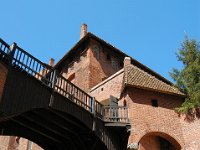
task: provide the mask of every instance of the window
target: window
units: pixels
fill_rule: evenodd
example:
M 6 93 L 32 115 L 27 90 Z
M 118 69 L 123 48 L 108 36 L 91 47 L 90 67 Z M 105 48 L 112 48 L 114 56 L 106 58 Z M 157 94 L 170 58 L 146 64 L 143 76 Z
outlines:
M 151 100 L 151 103 L 153 107 L 158 107 L 158 101 L 156 99 L 152 99 L 154 100 Z

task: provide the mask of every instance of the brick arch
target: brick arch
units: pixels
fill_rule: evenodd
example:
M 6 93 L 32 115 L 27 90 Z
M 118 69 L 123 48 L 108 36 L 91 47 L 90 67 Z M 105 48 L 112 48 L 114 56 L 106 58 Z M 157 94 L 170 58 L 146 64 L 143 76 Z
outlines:
M 149 138 L 149 139 L 153 137 L 160 137 L 164 139 L 170 143 L 171 143 L 171 145 L 175 148 L 171 150 L 181 150 L 182 146 L 181 145 L 178 141 L 179 140 L 177 140 L 172 136 L 166 133 L 162 132 L 150 132 L 148 133 L 147 133 L 140 138 L 139 143 L 142 143 L 144 140 Z

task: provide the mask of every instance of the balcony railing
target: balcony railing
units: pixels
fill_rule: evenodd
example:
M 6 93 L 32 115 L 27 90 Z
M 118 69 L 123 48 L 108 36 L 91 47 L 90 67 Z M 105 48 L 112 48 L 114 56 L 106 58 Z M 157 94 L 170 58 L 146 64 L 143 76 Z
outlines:
M 109 122 L 129 122 L 128 117 L 128 111 L 127 107 L 123 106 L 104 106 L 104 121 Z
M 30 76 L 35 78 L 41 82 L 42 82 L 42 84 L 47 86 L 73 102 L 78 105 L 85 109 L 91 113 L 96 117 L 103 119 L 108 122 L 128 122 L 128 117 L 127 108 L 122 106 L 103 106 L 103 105 L 81 89 L 72 83 L 62 76 L 56 73 L 56 70 L 54 70 L 48 65 L 42 62 L 28 53 L 26 51 L 19 47 L 14 43 L 14 44 L 10 46 L 5 42 L 1 39 L 0 40 L 0 60 L 2 61 L 6 60 L 12 67 L 16 68 L 21 71 L 26 73 Z

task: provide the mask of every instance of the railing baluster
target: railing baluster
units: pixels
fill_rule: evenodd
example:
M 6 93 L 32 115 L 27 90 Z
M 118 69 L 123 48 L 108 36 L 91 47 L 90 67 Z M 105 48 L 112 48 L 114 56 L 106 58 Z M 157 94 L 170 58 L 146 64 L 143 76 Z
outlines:
M 124 106 L 104 106 L 104 119 L 105 121 L 114 122 L 126 122 L 130 121 L 128 119 L 128 108 Z

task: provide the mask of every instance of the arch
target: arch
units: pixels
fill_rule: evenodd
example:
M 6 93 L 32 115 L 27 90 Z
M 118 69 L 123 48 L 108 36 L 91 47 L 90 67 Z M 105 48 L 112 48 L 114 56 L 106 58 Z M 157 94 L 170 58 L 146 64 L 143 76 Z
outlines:
M 146 150 L 146 148 L 149 142 L 150 143 L 152 143 L 151 146 L 154 144 L 154 145 L 158 147 L 158 146 L 161 147 L 163 145 L 169 148 L 165 149 L 168 150 L 181 150 L 181 145 L 175 138 L 168 134 L 163 132 L 150 132 L 148 133 L 143 136 L 142 137 L 139 142 L 140 144 L 140 148 L 138 149 Z M 152 148 L 155 149 L 157 148 Z M 147 142 L 148 140 L 148 143 Z M 170 145 L 167 145 L 168 144 Z

